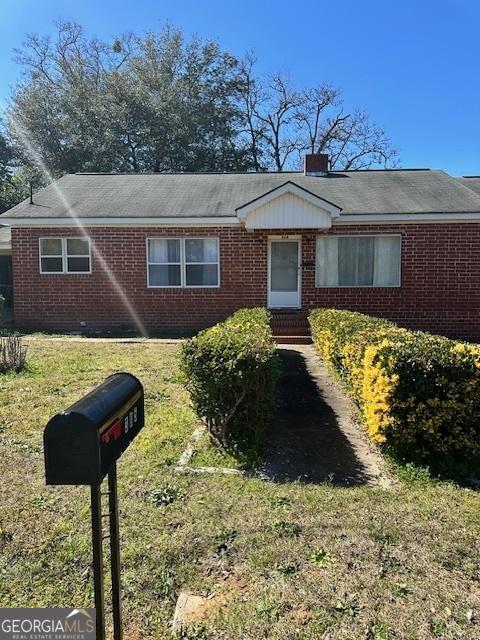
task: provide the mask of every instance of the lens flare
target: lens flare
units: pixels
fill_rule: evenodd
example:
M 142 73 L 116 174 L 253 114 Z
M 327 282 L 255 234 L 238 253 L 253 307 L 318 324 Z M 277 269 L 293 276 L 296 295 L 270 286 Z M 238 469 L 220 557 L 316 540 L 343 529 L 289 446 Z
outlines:
M 92 238 L 88 234 L 87 229 L 75 213 L 72 208 L 66 196 L 53 177 L 43 160 L 30 141 L 32 137 L 26 129 L 9 113 L 9 120 L 16 135 L 24 147 L 31 159 L 47 178 L 51 182 L 51 186 L 64 206 L 69 216 L 79 230 L 83 238 L 89 240 L 92 252 L 96 259 L 107 276 L 111 284 L 129 315 L 136 328 L 143 338 L 147 338 L 148 334 L 136 310 L 129 299 L 124 289 L 110 268 L 100 250 Z

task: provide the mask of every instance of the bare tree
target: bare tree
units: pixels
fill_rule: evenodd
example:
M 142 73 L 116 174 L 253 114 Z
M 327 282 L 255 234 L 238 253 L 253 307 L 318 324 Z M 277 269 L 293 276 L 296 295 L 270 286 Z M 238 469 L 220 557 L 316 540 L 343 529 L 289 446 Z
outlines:
M 397 166 L 398 160 L 398 153 L 383 129 L 371 121 L 369 117 L 365 112 L 356 110 L 351 114 L 340 114 L 332 121 L 327 133 L 321 141 L 321 150 L 329 153 L 332 169 L 349 170 L 369 169 L 374 166 L 380 166 L 384 168 Z
M 239 105 L 244 117 L 244 128 L 243 132 L 246 136 L 248 140 L 248 145 L 251 151 L 253 166 L 256 171 L 260 171 L 266 168 L 262 162 L 262 156 L 264 155 L 263 142 L 265 137 L 266 129 L 264 124 L 258 116 L 260 107 L 266 100 L 265 92 L 259 81 L 254 74 L 254 67 L 257 61 L 255 57 L 252 53 L 248 53 L 241 63 L 239 77 L 238 99 Z
M 304 153 L 329 153 L 331 170 L 349 170 L 369 168 L 375 166 L 396 166 L 397 152 L 383 129 L 371 121 L 366 112 L 358 110 L 346 113 L 339 89 L 324 83 L 309 89 L 297 90 L 289 79 L 279 73 L 264 80 L 258 79 L 254 72 L 254 58 L 248 58 L 248 65 L 244 70 L 243 82 L 241 86 L 241 104 L 245 117 L 245 128 L 256 169 L 271 168 L 279 171 L 289 168 L 297 168 Z
M 271 108 L 264 112 L 258 111 L 257 116 L 265 127 L 263 135 L 268 158 L 272 160 L 277 171 L 282 171 L 291 155 L 297 151 L 301 142 L 297 133 L 296 120 L 296 114 L 302 100 L 301 94 L 294 89 L 290 80 L 278 73 L 270 77 L 267 90 L 270 97 Z
M 267 168 L 272 167 L 278 171 L 282 171 L 285 167 L 292 154 L 298 151 L 301 144 L 300 138 L 296 134 L 297 125 L 296 112 L 301 103 L 301 94 L 294 88 L 290 79 L 279 73 L 274 74 L 263 81 L 255 78 L 251 66 L 244 78 L 244 83 L 240 90 L 242 94 L 243 102 L 248 107 L 245 111 L 245 120 L 249 123 L 247 129 L 249 135 L 252 155 L 257 156 L 257 166 L 263 165 Z M 259 161 L 260 151 L 264 162 Z
M 311 89 L 304 90 L 301 95 L 300 103 L 296 110 L 295 116 L 305 141 L 305 149 L 310 153 L 320 153 L 324 150 L 323 145 L 324 139 L 328 138 L 330 126 L 327 117 L 324 123 L 325 114 L 329 108 L 338 107 L 340 102 L 339 91 L 327 84 L 323 84 Z

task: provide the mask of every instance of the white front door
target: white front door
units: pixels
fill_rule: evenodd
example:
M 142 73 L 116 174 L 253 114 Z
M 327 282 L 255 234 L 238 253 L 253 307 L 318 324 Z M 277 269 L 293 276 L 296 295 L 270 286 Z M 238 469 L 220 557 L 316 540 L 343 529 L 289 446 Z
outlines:
M 269 239 L 268 295 L 268 307 L 273 308 L 300 308 L 300 239 Z

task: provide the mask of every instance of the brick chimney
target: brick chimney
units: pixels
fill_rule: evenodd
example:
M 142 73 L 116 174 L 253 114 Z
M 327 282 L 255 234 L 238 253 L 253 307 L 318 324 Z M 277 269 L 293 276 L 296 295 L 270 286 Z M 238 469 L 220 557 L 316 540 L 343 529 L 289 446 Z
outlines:
M 326 176 L 328 172 L 329 157 L 328 154 L 306 154 L 304 160 L 304 174 L 307 176 Z

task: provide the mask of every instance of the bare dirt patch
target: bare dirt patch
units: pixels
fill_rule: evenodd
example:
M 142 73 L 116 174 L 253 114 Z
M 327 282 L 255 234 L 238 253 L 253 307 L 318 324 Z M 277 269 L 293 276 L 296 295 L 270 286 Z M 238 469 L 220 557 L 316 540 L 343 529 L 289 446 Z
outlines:
M 184 610 L 180 615 L 176 615 L 173 626 L 178 629 L 183 624 L 194 624 L 200 622 L 204 622 L 228 604 L 231 598 L 238 595 L 240 591 L 246 589 L 247 585 L 246 580 L 241 579 L 234 575 L 230 575 L 221 586 L 220 584 L 217 590 L 212 592 L 208 597 L 198 596 L 191 594 L 180 594 L 177 604 L 177 611 L 179 607 L 178 602 Z

